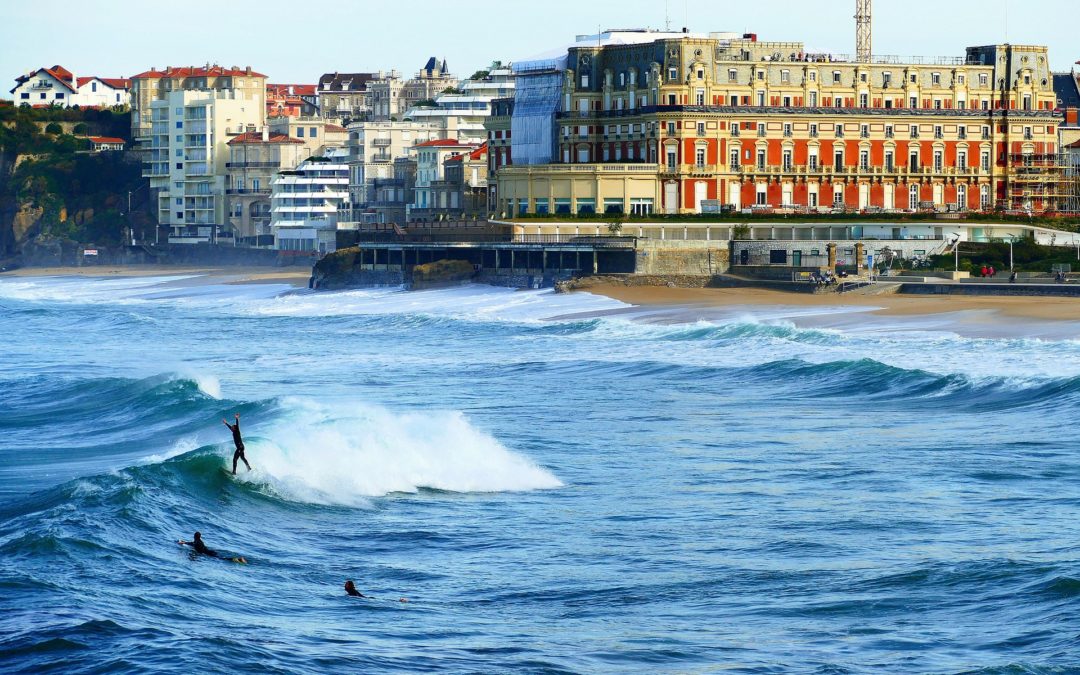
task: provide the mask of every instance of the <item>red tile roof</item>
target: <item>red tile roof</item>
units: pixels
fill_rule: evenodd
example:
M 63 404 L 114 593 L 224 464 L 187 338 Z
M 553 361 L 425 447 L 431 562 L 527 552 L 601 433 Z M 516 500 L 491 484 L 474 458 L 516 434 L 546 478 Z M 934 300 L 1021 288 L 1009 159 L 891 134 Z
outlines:
M 316 85 L 312 84 L 271 84 L 269 82 L 266 86 L 267 93 L 276 96 L 289 96 L 289 87 L 292 87 L 292 96 L 311 96 L 316 94 Z
M 105 78 L 94 76 L 87 77 L 81 77 L 77 78 L 77 86 L 81 88 L 85 84 L 93 80 L 97 80 L 115 89 L 130 89 L 130 80 L 123 78 Z
M 450 147 L 473 148 L 476 146 L 468 143 L 464 143 L 450 139 L 437 139 L 417 144 L 413 147 Z
M 131 79 L 154 79 L 166 77 L 173 78 L 199 77 L 206 76 L 237 76 L 260 77 L 265 78 L 266 76 L 249 69 L 227 68 L 215 65 L 208 67 L 183 67 L 175 68 L 171 66 L 162 71 L 153 69 L 132 76 Z
M 488 144 L 485 142 L 484 144 L 472 151 L 469 155 L 470 160 L 480 160 L 488 154 Z
M 347 133 L 347 129 L 339 125 L 331 124 L 327 124 L 323 127 L 325 132 L 343 133 Z
M 90 141 L 95 144 L 125 144 L 125 140 L 121 138 L 111 137 L 89 137 Z
M 261 132 L 250 132 L 239 135 L 228 141 L 227 145 L 252 144 L 259 144 L 263 143 L 278 144 L 303 144 L 303 141 L 291 137 L 286 134 L 280 133 L 270 133 L 267 141 L 264 141 Z
M 12 93 L 22 84 L 30 79 L 39 73 L 44 72 L 48 74 L 75 93 L 74 79 L 72 74 L 64 68 L 55 64 L 52 68 L 40 68 L 29 73 L 16 78 L 16 88 L 11 90 Z

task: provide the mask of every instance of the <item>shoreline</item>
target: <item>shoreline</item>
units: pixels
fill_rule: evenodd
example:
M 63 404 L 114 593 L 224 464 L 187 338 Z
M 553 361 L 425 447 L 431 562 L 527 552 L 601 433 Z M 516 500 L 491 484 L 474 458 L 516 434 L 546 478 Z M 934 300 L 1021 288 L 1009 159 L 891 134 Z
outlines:
M 285 284 L 298 288 L 306 288 L 312 271 L 304 267 L 286 268 L 243 266 L 231 267 L 209 266 L 133 265 L 103 265 L 99 266 L 45 267 L 21 267 L 14 270 L 0 272 L 0 278 L 67 277 L 102 278 L 131 278 L 161 276 L 203 276 L 209 281 L 228 284 Z
M 594 293 L 638 307 L 734 308 L 745 306 L 808 308 L 846 308 L 882 316 L 928 316 L 960 312 L 984 312 L 989 317 L 1046 321 L 1080 321 L 1080 298 L 1035 296 L 880 295 L 870 296 L 800 293 L 769 289 L 747 288 L 679 288 L 648 286 L 628 286 L 606 283 L 599 283 L 572 292 Z

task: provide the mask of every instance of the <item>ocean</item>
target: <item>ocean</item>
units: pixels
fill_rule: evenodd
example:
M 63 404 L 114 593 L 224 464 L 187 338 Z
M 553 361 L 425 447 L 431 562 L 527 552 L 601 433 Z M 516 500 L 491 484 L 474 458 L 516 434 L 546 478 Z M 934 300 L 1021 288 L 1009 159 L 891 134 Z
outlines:
M 471 286 L 411 293 L 388 288 L 312 294 L 273 284 L 229 284 L 208 277 L 0 278 L 0 670 L 7 673 L 220 672 L 637 672 L 660 673 L 1066 672 L 1080 669 L 1080 545 L 1077 538 L 1080 474 L 1075 428 L 1080 410 L 1080 327 L 1072 323 L 1006 321 L 981 315 L 884 316 L 837 307 L 635 308 L 601 296 Z M 251 470 L 231 475 L 232 438 L 220 419 L 240 413 Z M 196 555 L 176 543 L 197 531 L 222 555 L 245 557 L 246 565 Z M 346 578 L 371 599 L 345 596 Z

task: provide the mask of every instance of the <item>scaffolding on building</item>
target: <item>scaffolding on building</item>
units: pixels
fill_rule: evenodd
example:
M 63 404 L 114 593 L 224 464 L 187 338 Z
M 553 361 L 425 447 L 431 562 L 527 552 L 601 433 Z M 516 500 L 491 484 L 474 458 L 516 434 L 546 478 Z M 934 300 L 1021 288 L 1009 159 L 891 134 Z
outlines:
M 1078 189 L 1078 168 L 1065 153 L 1017 153 L 1010 155 L 1010 169 L 1007 183 L 1006 206 L 1008 210 L 1027 212 L 1068 212 L 1075 213 L 1080 211 L 1080 193 Z

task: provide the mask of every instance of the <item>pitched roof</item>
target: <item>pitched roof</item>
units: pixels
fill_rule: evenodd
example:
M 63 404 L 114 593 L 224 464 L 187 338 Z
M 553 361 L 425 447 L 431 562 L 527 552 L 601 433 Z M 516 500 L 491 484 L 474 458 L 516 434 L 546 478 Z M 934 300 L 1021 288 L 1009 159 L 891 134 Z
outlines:
M 81 77 L 77 78 L 77 86 L 81 88 L 84 85 L 94 80 L 99 81 L 115 89 L 130 89 L 130 80 L 123 78 L 105 78 L 94 76 L 90 76 L 86 77 Z
M 89 137 L 89 139 L 92 143 L 99 144 L 125 144 L 125 140 L 121 138 L 113 137 L 104 137 L 97 136 L 93 137 Z
M 166 77 L 173 78 L 200 77 L 205 76 L 245 76 L 266 78 L 263 74 L 253 71 L 249 67 L 244 69 L 234 68 L 226 68 L 216 65 L 205 67 L 196 67 L 192 66 L 175 68 L 170 66 L 161 71 L 153 69 L 134 75 L 129 79 L 154 79 Z
M 324 129 L 325 132 L 342 133 L 347 133 L 347 129 L 339 125 L 333 124 L 325 124 Z
M 227 142 L 228 145 L 251 144 L 260 144 L 264 143 L 275 144 L 304 144 L 301 140 L 294 138 L 282 133 L 272 133 L 268 135 L 268 140 L 263 140 L 262 132 L 248 132 L 237 136 Z
M 298 96 L 313 95 L 316 93 L 317 85 L 311 84 L 274 84 L 268 83 L 266 86 L 267 93 L 276 96 Z
M 11 90 L 12 93 L 22 84 L 41 72 L 45 72 L 73 92 L 76 92 L 74 77 L 71 72 L 59 65 L 55 65 L 50 68 L 39 68 L 16 78 L 16 87 Z
M 325 73 L 319 78 L 318 87 L 318 91 L 346 91 L 343 87 L 347 84 L 349 87 L 348 91 L 365 91 L 369 82 L 377 78 L 377 74 L 373 73 L 336 73 Z M 324 86 L 329 83 L 329 87 Z
M 1072 72 L 1067 73 L 1056 73 L 1052 74 L 1053 87 L 1059 103 L 1058 107 L 1064 108 L 1073 107 L 1080 107 L 1080 84 Z
M 437 139 L 416 144 L 414 147 L 448 147 L 471 148 L 477 147 L 473 144 L 460 142 L 452 139 Z

